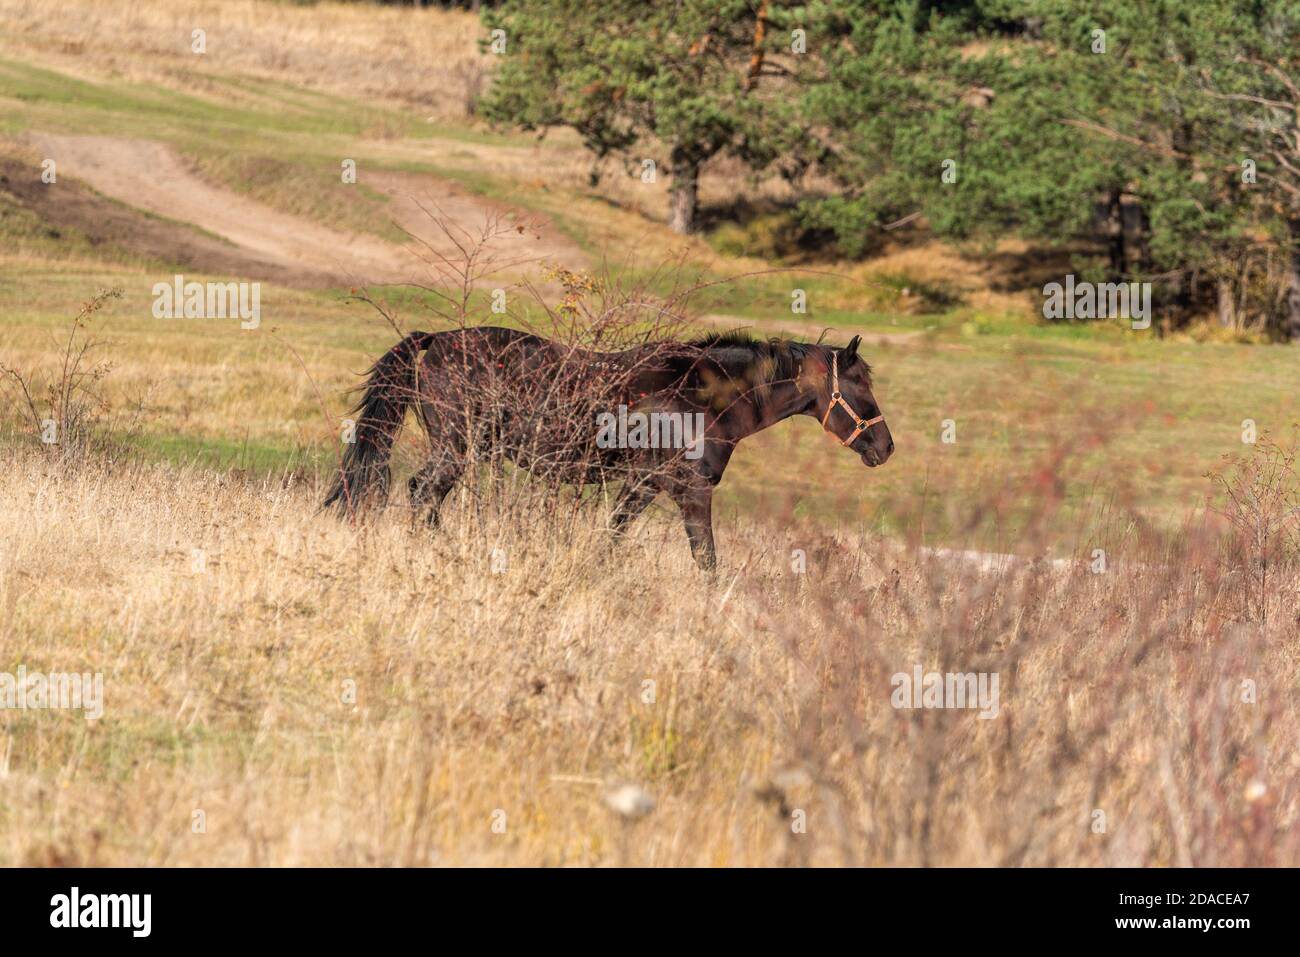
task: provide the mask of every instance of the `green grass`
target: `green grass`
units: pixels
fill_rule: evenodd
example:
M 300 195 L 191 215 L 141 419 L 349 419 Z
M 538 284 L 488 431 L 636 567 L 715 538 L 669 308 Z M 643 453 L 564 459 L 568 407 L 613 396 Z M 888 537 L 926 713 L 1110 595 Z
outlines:
M 0 59 L 0 96 L 19 103 L 0 118 L 0 131 L 11 136 L 29 129 L 63 133 L 147 136 L 173 141 L 190 137 L 209 144 L 227 142 L 241 133 L 274 131 L 289 136 L 360 136 L 381 126 L 390 134 L 419 138 L 433 135 L 433 126 L 392 108 L 370 106 L 345 97 L 315 93 L 270 80 L 243 81 L 207 76 L 216 87 L 246 88 L 252 96 L 241 96 L 239 101 L 200 97 L 173 90 L 119 81 L 91 82 L 15 60 Z
M 217 438 L 153 432 L 134 440 L 132 444 L 145 460 L 197 466 L 221 472 L 235 470 L 258 476 L 268 476 L 294 472 L 316 475 L 326 474 L 339 460 L 333 450 L 242 438 Z

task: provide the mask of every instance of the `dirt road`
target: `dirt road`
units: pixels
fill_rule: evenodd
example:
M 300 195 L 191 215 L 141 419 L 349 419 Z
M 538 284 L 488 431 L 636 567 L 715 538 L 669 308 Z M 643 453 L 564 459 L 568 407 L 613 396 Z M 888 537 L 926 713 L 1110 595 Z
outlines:
M 56 160 L 59 174 L 82 181 L 99 193 L 134 208 L 192 226 L 211 235 L 172 229 L 172 254 L 203 269 L 211 258 L 213 271 L 236 271 L 300 285 L 350 285 L 431 281 L 430 264 L 440 256 L 458 257 L 457 245 L 435 222 L 442 219 L 462 244 L 498 226 L 491 248 L 499 268 L 484 283 L 508 281 L 546 260 L 581 266 L 586 259 L 579 248 L 548 224 L 481 200 L 452 184 L 424 175 L 381 171 L 361 172 L 367 185 L 389 197 L 386 215 L 414 238 L 401 246 L 371 234 L 349 234 L 276 209 L 200 178 L 168 145 L 152 141 L 117 137 L 34 134 L 31 139 L 43 157 Z M 226 242 L 214 245 L 212 235 Z

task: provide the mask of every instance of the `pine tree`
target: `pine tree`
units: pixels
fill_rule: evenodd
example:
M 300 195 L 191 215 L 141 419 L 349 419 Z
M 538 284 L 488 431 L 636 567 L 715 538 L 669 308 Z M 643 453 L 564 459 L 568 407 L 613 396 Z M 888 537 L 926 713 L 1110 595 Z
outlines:
M 498 9 L 483 11 L 485 26 L 504 42 L 503 60 L 482 108 L 488 119 L 532 130 L 566 127 L 576 130 L 598 161 L 617 155 L 634 167 L 662 149 L 670 178 L 670 228 L 679 233 L 693 232 L 696 227 L 700 168 L 716 155 L 731 154 L 758 170 L 778 164 L 786 175 L 795 176 L 806 162 L 793 96 L 764 88 L 791 72 L 775 55 L 789 43 L 791 11 L 781 3 L 738 0 L 682 0 L 676 3 L 646 3 L 635 0 L 509 0 Z

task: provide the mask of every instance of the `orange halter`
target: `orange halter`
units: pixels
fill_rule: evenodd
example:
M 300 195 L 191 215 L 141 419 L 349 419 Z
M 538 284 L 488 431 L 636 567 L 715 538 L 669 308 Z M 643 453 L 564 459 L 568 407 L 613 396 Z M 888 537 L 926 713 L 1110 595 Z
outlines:
M 856 427 L 852 433 L 839 443 L 843 446 L 849 446 L 865 431 L 874 425 L 884 421 L 884 415 L 879 415 L 867 420 L 862 418 L 843 397 L 839 390 L 837 358 L 838 353 L 832 353 L 831 390 L 830 400 L 821 423 L 825 430 L 830 431 L 827 425 L 831 411 L 836 405 L 840 405 L 854 419 Z

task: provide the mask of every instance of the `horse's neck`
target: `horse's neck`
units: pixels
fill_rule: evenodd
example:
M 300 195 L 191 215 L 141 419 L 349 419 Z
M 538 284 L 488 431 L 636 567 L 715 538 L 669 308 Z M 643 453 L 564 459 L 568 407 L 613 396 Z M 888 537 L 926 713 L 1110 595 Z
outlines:
M 782 382 L 773 386 L 773 400 L 769 404 L 773 411 L 773 424 L 796 415 L 814 413 L 815 397 L 813 391 L 802 385 L 802 363 L 795 380 Z
M 803 376 L 803 362 L 807 361 L 806 355 L 798 368 L 795 378 L 772 383 L 766 386 L 768 394 L 765 402 L 759 403 L 756 396 L 750 397 L 749 401 L 753 409 L 753 414 L 745 418 L 754 425 L 745 434 L 753 434 L 796 415 L 805 414 L 815 414 L 815 395 L 809 388 L 801 388 Z

